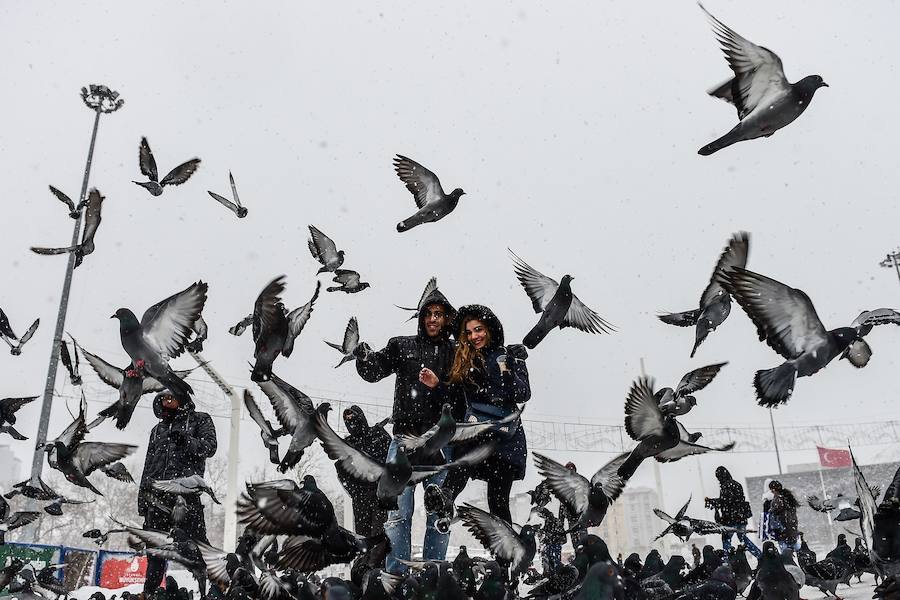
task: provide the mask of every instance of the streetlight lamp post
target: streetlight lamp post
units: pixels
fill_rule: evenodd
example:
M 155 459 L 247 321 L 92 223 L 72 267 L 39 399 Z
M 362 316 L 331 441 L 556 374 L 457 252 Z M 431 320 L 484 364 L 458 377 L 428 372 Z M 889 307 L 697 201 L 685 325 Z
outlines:
M 900 281 L 900 250 L 896 250 L 887 254 L 885 259 L 880 262 L 879 264 L 881 267 L 888 268 L 894 267 L 898 277 L 898 281 Z
M 46 441 L 52 405 L 53 395 L 58 364 L 58 350 L 63 334 L 76 256 L 76 252 L 68 253 L 68 259 L 60 302 L 42 402 L 41 411 L 35 443 L 31 476 L 34 481 L 41 475 L 44 455 L 42 447 Z M 75 221 L 71 245 L 78 244 L 81 228 L 83 212 L 83 205 L 86 195 L 99 123 L 100 115 L 114 112 L 123 106 L 124 100 L 119 97 L 119 93 L 110 89 L 104 85 L 91 84 L 88 88 L 82 88 L 81 97 L 87 107 L 95 112 L 95 117 L 79 200 L 79 211 Z

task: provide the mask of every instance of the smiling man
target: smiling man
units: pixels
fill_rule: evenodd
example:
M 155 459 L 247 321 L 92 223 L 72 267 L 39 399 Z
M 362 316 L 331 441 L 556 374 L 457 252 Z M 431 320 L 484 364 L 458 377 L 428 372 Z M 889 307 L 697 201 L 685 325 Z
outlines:
M 396 375 L 392 415 L 394 435 L 403 434 L 421 435 L 437 422 L 445 397 L 421 383 L 419 377 L 423 369 L 429 369 L 442 378 L 448 376 L 454 353 L 454 345 L 450 338 L 448 326 L 455 316 L 455 310 L 444 295 L 435 288 L 422 302 L 418 317 L 418 330 L 416 335 L 391 338 L 384 349 L 375 352 L 365 343 L 361 343 L 355 351 L 357 371 L 363 379 L 369 382 L 376 382 L 391 375 Z M 386 561 L 386 569 L 392 573 L 403 574 L 409 569 L 397 559 L 409 560 L 411 552 L 411 525 L 414 508 L 414 487 L 409 486 L 398 499 L 398 510 L 391 511 L 385 524 L 385 531 L 393 548 Z M 438 515 L 430 514 L 427 520 L 423 551 L 423 560 L 444 560 L 449 539 L 449 535 L 440 533 L 435 525 Z M 415 464 L 441 464 L 444 456 L 416 457 Z M 426 480 L 425 484 L 432 483 L 440 484 L 444 477 L 442 473 Z M 396 453 L 397 442 L 393 441 L 389 449 L 389 457 Z

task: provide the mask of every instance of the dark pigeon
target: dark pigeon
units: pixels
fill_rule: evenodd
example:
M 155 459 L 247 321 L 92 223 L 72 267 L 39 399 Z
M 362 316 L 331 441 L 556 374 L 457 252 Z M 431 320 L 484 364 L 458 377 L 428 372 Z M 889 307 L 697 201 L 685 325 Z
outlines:
M 65 504 L 78 505 L 96 502 L 93 500 L 85 500 L 73 499 L 63 496 L 59 496 L 54 499 L 48 504 L 43 507 L 43 510 L 48 514 L 54 516 L 59 516 L 63 515 L 63 511 L 62 506 Z
M 627 482 L 616 472 L 628 456 L 627 452 L 618 455 L 597 471 L 590 481 L 578 473 L 540 454 L 532 452 L 538 471 L 553 492 L 578 518 L 575 523 L 569 523 L 572 530 L 597 526 L 603 521 L 609 507 L 621 494 Z
M 328 292 L 342 291 L 346 293 L 357 293 L 371 286 L 366 282 L 361 282 L 361 277 L 359 273 L 353 270 L 337 269 L 333 278 L 333 282 L 341 285 L 326 288 Z
M 59 347 L 59 353 L 60 359 L 67 371 L 72 385 L 81 385 L 82 381 L 79 371 L 79 360 L 77 350 L 74 353 L 74 362 L 68 348 L 68 346 L 65 340 L 60 340 Z
M 170 359 L 175 358 L 183 352 L 190 336 L 194 324 L 200 316 L 206 302 L 208 285 L 200 281 L 154 305 L 145 311 L 140 322 L 131 310 L 120 307 L 112 317 L 119 320 L 121 344 L 130 357 L 135 368 L 145 372 L 158 381 L 184 402 L 190 399 L 193 390 L 190 385 L 179 377 L 168 364 Z
M 251 418 L 257 425 L 260 429 L 260 435 L 265 446 L 269 452 L 270 462 L 275 465 L 280 463 L 279 453 L 278 436 L 271 424 L 264 416 L 249 390 L 244 390 L 244 403 Z
M 734 573 L 729 565 L 721 565 L 713 571 L 708 580 L 694 585 L 682 590 L 675 596 L 674 600 L 735 600 L 737 593 L 737 587 Z
M 686 516 L 686 511 L 690 503 L 690 497 L 674 517 L 657 508 L 652 511 L 656 516 L 665 521 L 668 525 L 655 539 L 659 539 L 668 534 L 676 535 L 684 543 L 693 535 L 713 535 L 730 534 L 738 532 L 737 528 L 727 526 L 707 520 L 693 518 Z M 741 530 L 749 533 L 754 530 Z
M 238 218 L 242 218 L 246 217 L 248 213 L 248 209 L 241 204 L 232 173 L 229 170 L 229 179 L 233 197 L 233 201 L 231 201 L 221 195 L 208 190 L 208 194 L 214 199 L 234 213 Z
M 279 276 L 268 284 L 258 296 L 254 306 L 253 319 L 253 333 L 255 345 L 255 362 L 250 379 L 257 383 L 269 380 L 273 363 L 278 356 L 290 357 L 294 347 L 294 343 L 310 317 L 319 294 L 321 284 L 317 281 L 313 296 L 306 304 L 289 312 L 284 305 L 280 296 L 285 289 L 284 276 Z
M 185 476 L 167 480 L 157 480 L 152 482 L 152 488 L 157 491 L 184 496 L 198 496 L 205 493 L 217 504 L 221 504 L 210 485 L 204 480 L 202 476 L 196 475 Z
M 773 52 L 749 41 L 725 25 L 708 12 L 701 3 L 700 7 L 709 17 L 718 40 L 735 77 L 711 89 L 708 93 L 734 105 L 738 113 L 739 123 L 728 133 L 700 149 L 697 153 L 706 156 L 738 142 L 770 136 L 799 117 L 810 104 L 815 93 L 819 88 L 828 86 L 819 75 L 808 76 L 792 84 L 787 81 L 781 59 Z
M 799 600 L 799 588 L 794 579 L 784 566 L 781 555 L 773 542 L 767 540 L 763 546 L 762 554 L 759 560 L 755 583 L 760 593 L 761 600 Z
M 696 399 L 692 394 L 703 389 L 710 384 L 718 373 L 728 362 L 705 366 L 695 369 L 684 375 L 674 390 L 668 387 L 663 387 L 655 393 L 662 414 L 672 414 L 676 416 L 682 416 L 688 413 L 696 404 Z
M 521 411 L 514 411 L 509 415 L 494 421 L 489 421 L 457 423 L 451 414 L 451 406 L 448 402 L 441 407 L 441 414 L 437 423 L 421 435 L 405 434 L 399 434 L 394 437 L 405 448 L 408 453 L 421 457 L 434 456 L 448 444 L 456 444 L 470 442 L 479 436 L 493 430 L 497 430 L 510 423 L 516 422 L 521 415 Z
M 94 238 L 101 221 L 101 214 L 102 204 L 105 199 L 96 188 L 92 188 L 88 196 L 85 213 L 85 226 L 82 232 L 81 243 L 68 247 L 57 248 L 35 247 L 30 248 L 34 253 L 45 255 L 54 255 L 70 253 L 75 253 L 75 268 L 81 265 L 84 258 L 95 250 Z
M 719 258 L 707 286 L 701 295 L 699 308 L 679 313 L 669 313 L 657 316 L 662 322 L 681 327 L 695 326 L 695 341 L 691 353 L 692 359 L 698 348 L 708 335 L 724 322 L 730 313 L 731 305 L 731 298 L 719 280 L 720 275 L 734 266 L 745 268 L 749 252 L 749 233 L 739 232 L 732 236 Z
M 122 524 L 117 521 L 115 522 L 127 530 L 129 534 L 144 543 L 146 547 L 145 551 L 147 555 L 175 562 L 184 567 L 193 575 L 198 584 L 201 598 L 206 597 L 207 578 L 206 573 L 206 565 L 198 547 L 197 541 L 191 539 L 184 530 L 177 527 L 169 533 L 143 529 Z
M 412 312 L 412 314 L 407 321 L 418 319 L 424 306 L 425 300 L 431 296 L 438 288 L 436 277 L 431 277 L 427 283 L 416 307 L 407 307 L 397 306 L 399 309 Z
M 0 545 L 5 544 L 5 534 L 10 531 L 28 525 L 39 517 L 40 513 L 32 511 L 21 511 L 11 512 L 9 505 L 5 499 L 0 498 Z
M 69 215 L 73 220 L 78 218 L 81 209 L 84 205 L 85 201 L 80 202 L 77 206 L 70 197 L 58 189 L 51 185 L 49 189 L 54 196 L 69 208 Z
M 418 210 L 414 214 L 397 224 L 397 231 L 402 233 L 424 223 L 436 222 L 451 213 L 457 207 L 460 197 L 466 193 L 458 187 L 449 194 L 445 194 L 438 178 L 433 172 L 413 160 L 399 154 L 394 158 L 393 165 L 398 176 L 413 196 Z
M 553 279 L 544 275 L 533 268 L 516 255 L 510 251 L 513 260 L 516 276 L 531 300 L 535 312 L 541 315 L 538 322 L 524 338 L 523 344 L 530 349 L 534 349 L 553 328 L 573 327 L 587 333 L 611 333 L 614 327 L 585 305 L 572 293 L 570 284 L 573 278 L 566 273 L 559 283 Z
M 313 225 L 309 225 L 310 237 L 308 241 L 308 247 L 312 256 L 323 266 L 318 270 L 317 274 L 336 271 L 343 264 L 345 254 L 343 250 L 338 251 L 336 245 L 332 239 L 326 235 Z
M 21 355 L 23 346 L 30 340 L 38 328 L 41 320 L 38 317 L 31 325 L 21 337 L 19 337 L 17 343 L 14 345 L 6 335 L 0 336 L 4 340 L 10 348 L 10 355 L 17 356 Z M 13 337 L 14 341 L 17 338 Z
M 13 426 L 17 423 L 16 412 L 39 397 L 35 396 L 33 397 L 6 398 L 0 399 L 0 433 L 7 433 L 15 439 L 20 441 L 28 438 L 18 432 Z
M 100 469 L 107 477 L 126 483 L 135 483 L 133 478 L 123 463 L 118 462 L 106 467 Z
M 233 326 L 229 328 L 228 332 L 232 335 L 237 336 L 242 335 L 247 328 L 252 325 L 253 321 L 253 314 L 251 313 L 245 317 Z
M 139 152 L 139 165 L 142 174 L 150 179 L 146 182 L 133 181 L 134 183 L 144 188 L 154 196 L 160 196 L 163 192 L 163 188 L 167 185 L 179 185 L 185 183 L 196 171 L 201 161 L 197 158 L 184 162 L 173 169 L 159 182 L 157 165 L 146 137 L 142 137 Z
M 305 394 L 273 373 L 269 381 L 257 383 L 269 400 L 281 427 L 276 433 L 280 435 L 291 435 L 291 440 L 287 450 L 279 464 L 279 471 L 283 473 L 294 467 L 303 455 L 305 450 L 314 442 L 316 435 L 314 424 L 314 418 L 316 410 L 311 399 Z
M 349 320 L 345 330 L 343 339 L 340 345 L 335 343 L 324 341 L 327 345 L 342 353 L 342 358 L 335 368 L 337 368 L 346 363 L 355 360 L 354 352 L 359 344 L 359 332 L 358 323 L 356 317 L 351 317 Z
M 510 565 L 511 571 L 510 582 L 517 582 L 519 575 L 524 574 L 533 559 L 536 552 L 535 530 L 533 526 L 526 524 L 517 533 L 511 524 L 483 510 L 469 504 L 465 504 L 458 509 L 459 518 L 477 540 L 498 560 Z
M 10 340 L 17 340 L 18 338 L 11 328 L 8 318 L 4 311 L 0 308 L 0 337 Z
M 884 312 L 892 309 L 870 310 L 871 318 L 865 318 L 855 326 L 826 330 L 807 294 L 768 277 L 736 266 L 721 275 L 722 283 L 756 325 L 759 338 L 787 360 L 773 369 L 757 371 L 754 378 L 757 399 L 761 406 L 772 407 L 785 403 L 790 399 L 797 377 L 811 376 L 823 368 L 871 330 L 870 325 L 896 323 L 896 319 L 884 317 Z

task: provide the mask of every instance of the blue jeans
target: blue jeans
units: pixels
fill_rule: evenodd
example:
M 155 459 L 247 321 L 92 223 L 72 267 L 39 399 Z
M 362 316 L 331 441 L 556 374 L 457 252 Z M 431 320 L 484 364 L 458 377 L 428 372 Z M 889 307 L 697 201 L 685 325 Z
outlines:
M 386 571 L 395 574 L 405 574 L 409 569 L 397 559 L 409 560 L 411 556 L 411 528 L 415 502 L 414 498 L 415 486 L 407 486 L 403 492 L 398 498 L 398 509 L 390 511 L 384 526 L 385 533 L 390 541 L 392 549 L 386 558 Z M 427 515 L 425 535 L 423 545 L 423 561 L 444 561 L 449 541 L 449 534 L 442 534 L 436 529 L 435 524 L 439 516 L 437 512 Z M 432 483 L 440 486 L 446 476 L 446 470 L 430 477 L 422 483 L 426 486 Z M 388 451 L 388 459 L 396 455 L 397 442 L 393 439 Z
M 561 554 L 562 544 L 558 543 L 547 543 L 542 546 L 542 560 L 544 572 L 543 574 L 546 578 L 551 573 L 556 572 L 561 565 Z
M 722 547 L 727 552 L 732 547 L 731 540 L 734 535 L 737 535 L 741 543 L 745 546 L 748 551 L 758 559 L 761 555 L 761 551 L 748 537 L 745 531 L 746 525 L 736 526 L 734 527 L 739 531 L 731 533 L 722 533 Z

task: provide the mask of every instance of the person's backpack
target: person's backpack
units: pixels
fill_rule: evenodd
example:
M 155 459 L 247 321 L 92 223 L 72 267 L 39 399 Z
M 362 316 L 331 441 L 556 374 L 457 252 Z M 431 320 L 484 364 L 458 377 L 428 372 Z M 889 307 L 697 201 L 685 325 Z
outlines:
M 740 510 L 741 518 L 747 520 L 752 517 L 752 508 L 750 504 L 747 500 L 743 500 L 740 506 Z

